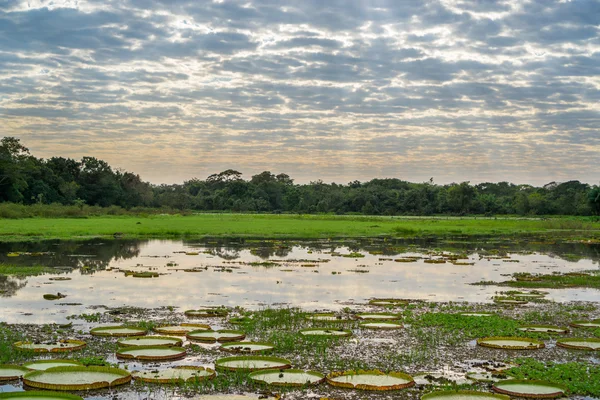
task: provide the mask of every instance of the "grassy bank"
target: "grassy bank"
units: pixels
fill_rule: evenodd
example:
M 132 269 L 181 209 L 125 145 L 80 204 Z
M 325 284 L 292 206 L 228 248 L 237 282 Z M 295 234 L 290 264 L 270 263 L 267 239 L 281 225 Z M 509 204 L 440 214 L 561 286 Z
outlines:
M 376 236 L 384 235 L 398 237 L 437 236 L 517 235 L 534 234 L 579 238 L 600 238 L 600 223 L 583 218 L 531 219 L 505 218 L 497 219 L 475 218 L 419 218 L 352 216 L 276 215 L 221 214 L 202 214 L 186 216 L 176 215 L 140 216 L 107 216 L 78 219 L 65 218 L 0 219 L 0 241 L 105 237 L 116 235 L 131 238 L 162 238 L 219 236 L 267 238 L 314 238 Z

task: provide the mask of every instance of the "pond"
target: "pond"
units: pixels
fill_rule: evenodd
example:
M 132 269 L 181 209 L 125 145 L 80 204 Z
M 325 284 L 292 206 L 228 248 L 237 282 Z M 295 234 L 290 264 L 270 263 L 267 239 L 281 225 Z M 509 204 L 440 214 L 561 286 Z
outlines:
M 590 244 L 484 239 L 474 242 L 463 240 L 399 240 L 367 238 L 351 240 L 281 241 L 277 240 L 214 240 L 198 241 L 160 240 L 56 241 L 37 243 L 0 243 L 0 263 L 49 266 L 56 272 L 27 278 L 5 277 L 0 282 L 0 312 L 5 323 L 65 323 L 69 315 L 89 312 L 89 308 L 131 306 L 148 308 L 171 306 L 181 311 L 207 306 L 239 306 L 252 310 L 273 306 L 293 306 L 308 310 L 338 310 L 354 303 L 362 304 L 373 298 L 405 298 L 439 302 L 458 301 L 486 303 L 502 288 L 469 284 L 481 281 L 506 281 L 515 272 L 543 273 L 568 272 L 598 269 L 600 246 Z M 597 301 L 600 296 L 598 289 L 548 289 L 547 299 L 562 302 L 574 300 Z M 43 295 L 59 293 L 67 297 L 47 301 Z

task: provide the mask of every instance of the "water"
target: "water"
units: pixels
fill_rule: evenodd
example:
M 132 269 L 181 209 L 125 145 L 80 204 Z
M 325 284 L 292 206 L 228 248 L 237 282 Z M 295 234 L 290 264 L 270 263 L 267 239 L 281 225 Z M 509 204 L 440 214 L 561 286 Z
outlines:
M 365 303 L 371 298 L 405 298 L 438 301 L 490 302 L 495 292 L 506 289 L 495 286 L 472 286 L 472 282 L 508 280 L 513 272 L 544 273 L 578 271 L 598 268 L 600 246 L 575 243 L 549 244 L 503 241 L 498 242 L 432 241 L 388 241 L 381 239 L 360 239 L 341 241 L 205 241 L 149 240 L 141 241 L 121 240 L 76 242 L 68 241 L 0 244 L 0 262 L 27 265 L 39 264 L 57 268 L 57 273 L 19 279 L 12 277 L 0 279 L 0 313 L 3 321 L 10 323 L 65 323 L 69 315 L 94 312 L 89 307 L 136 306 L 150 308 L 170 305 L 181 311 L 213 305 L 240 306 L 250 309 L 281 305 L 297 306 L 309 310 L 338 310 L 350 303 Z M 441 251 L 466 254 L 471 265 L 429 264 L 422 259 L 408 263 L 396 262 L 392 259 L 411 257 L 429 257 Z M 561 302 L 574 300 L 597 301 L 600 295 L 598 289 L 548 289 L 548 299 Z M 124 270 L 159 273 L 159 278 L 137 278 L 125 275 Z M 52 301 L 44 300 L 42 295 L 57 292 L 68 295 L 63 299 Z M 491 251 L 498 251 L 508 259 L 487 258 Z M 11 252 L 43 253 L 8 257 Z M 352 253 L 359 253 L 365 257 L 342 257 Z M 69 277 L 66 281 L 50 280 L 57 277 Z

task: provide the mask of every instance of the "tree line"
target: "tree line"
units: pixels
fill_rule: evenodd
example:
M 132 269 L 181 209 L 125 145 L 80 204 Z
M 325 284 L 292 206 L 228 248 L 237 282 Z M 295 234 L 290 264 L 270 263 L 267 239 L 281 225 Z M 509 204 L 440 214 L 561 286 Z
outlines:
M 471 184 L 467 182 L 439 185 L 433 182 L 415 183 L 393 178 L 372 180 L 365 182 L 354 181 L 347 184 L 325 183 L 319 180 L 304 184 L 296 184 L 290 176 L 284 173 L 276 174 L 266 171 L 245 180 L 240 172 L 232 169 L 211 175 L 204 180 L 194 178 L 181 184 L 155 185 L 143 181 L 138 174 L 113 169 L 107 162 L 91 157 L 84 157 L 80 160 L 60 157 L 53 157 L 46 160 L 34 156 L 15 137 L 3 137 L 0 142 L 0 203 L 84 205 L 105 207 L 118 206 L 127 209 L 143 207 L 206 211 L 364 214 L 375 215 L 422 215 L 445 214 L 454 215 L 475 214 L 492 215 L 507 214 L 530 215 L 600 215 L 600 186 L 592 186 L 575 180 L 566 182 L 552 182 L 540 187 L 513 184 L 508 182 Z

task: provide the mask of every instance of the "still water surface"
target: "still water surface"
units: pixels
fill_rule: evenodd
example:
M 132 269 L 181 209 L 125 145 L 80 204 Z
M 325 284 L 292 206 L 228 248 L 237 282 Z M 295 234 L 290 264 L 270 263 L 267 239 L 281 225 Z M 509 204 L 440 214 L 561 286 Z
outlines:
M 362 239 L 347 241 L 227 241 L 189 242 L 169 240 L 132 241 L 128 240 L 0 244 L 0 262 L 26 265 L 41 264 L 56 268 L 57 273 L 19 279 L 5 277 L 0 282 L 0 313 L 3 321 L 10 323 L 64 323 L 67 316 L 90 311 L 89 306 L 131 306 L 148 307 L 173 306 L 182 311 L 208 305 L 240 306 L 251 309 L 277 305 L 297 306 L 309 310 L 338 310 L 351 302 L 362 303 L 373 297 L 388 297 L 443 301 L 489 302 L 496 291 L 507 290 L 496 286 L 473 286 L 472 282 L 508 280 L 513 272 L 550 273 L 598 269 L 600 246 L 575 243 L 551 244 L 503 242 L 385 241 L 381 239 Z M 598 301 L 600 293 L 597 289 L 574 289 L 550 290 L 547 298 L 556 301 L 582 300 Z M 475 265 L 429 264 L 423 261 L 428 258 L 439 258 L 441 251 L 466 256 L 462 261 Z M 158 272 L 157 278 L 138 278 L 124 274 L 125 270 L 137 272 Z M 50 302 L 42 298 L 44 294 L 58 292 L 68 297 Z M 393 260 L 412 256 L 421 257 L 414 262 L 404 263 Z M 10 252 L 27 252 L 17 257 L 7 257 Z M 343 257 L 357 252 L 364 257 Z M 52 280 L 57 277 L 69 277 L 66 281 Z

